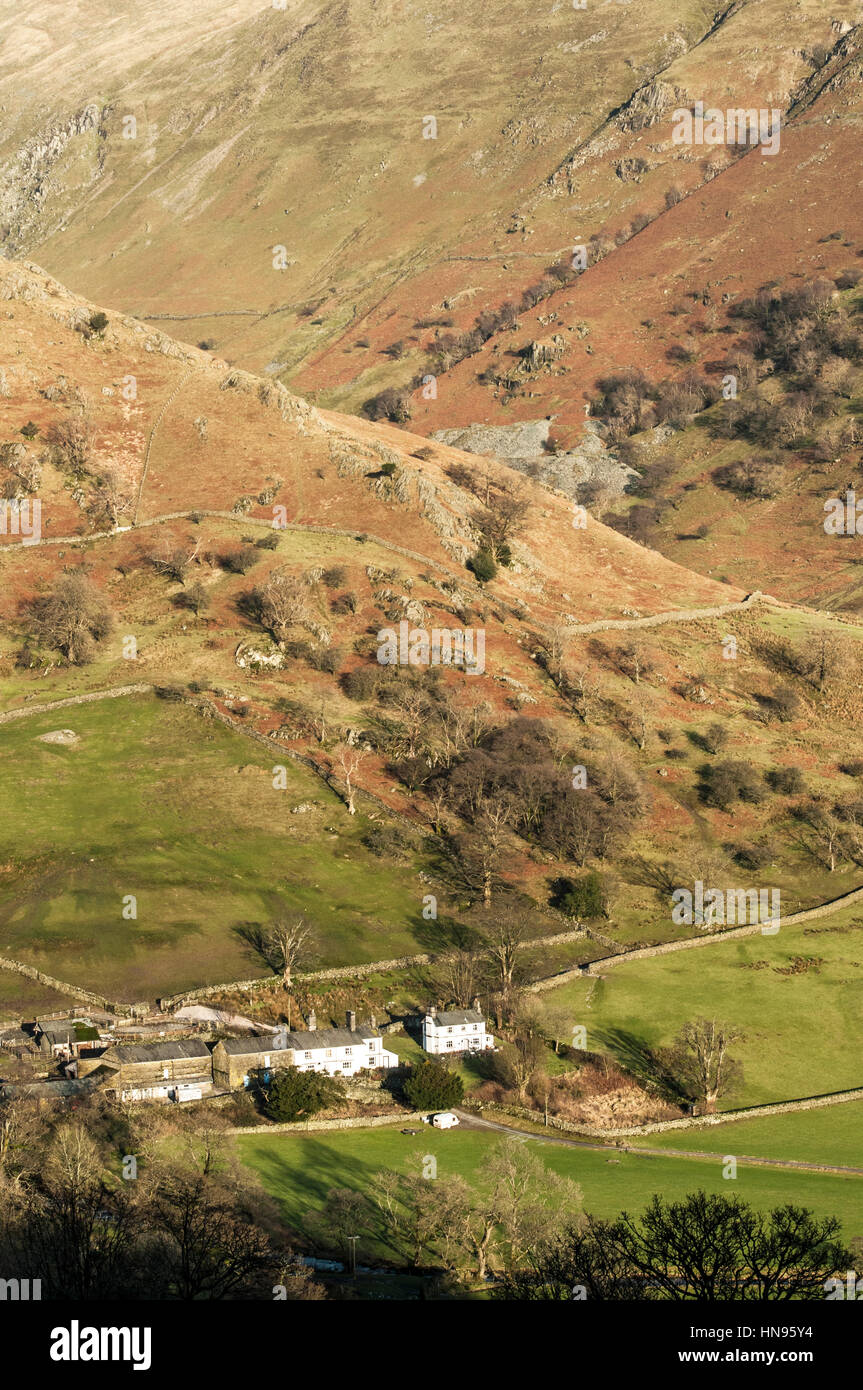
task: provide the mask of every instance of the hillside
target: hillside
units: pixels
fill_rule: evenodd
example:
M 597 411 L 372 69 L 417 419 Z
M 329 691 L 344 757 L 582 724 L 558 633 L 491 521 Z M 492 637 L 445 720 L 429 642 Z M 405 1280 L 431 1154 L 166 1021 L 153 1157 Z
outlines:
M 47 972 L 127 993 L 158 991 L 266 967 L 234 933 L 301 899 L 321 934 L 322 960 L 336 964 L 444 946 L 504 911 L 536 938 L 561 930 L 569 919 L 550 906 L 552 880 L 600 871 L 619 944 L 687 935 L 670 920 L 666 884 L 712 873 L 749 883 L 779 883 L 789 907 L 815 904 L 855 887 L 859 854 L 854 793 L 861 659 L 859 627 L 697 575 L 574 509 L 571 499 L 503 465 L 393 428 L 314 408 L 275 385 L 72 294 L 32 264 L 0 262 L 0 296 L 5 306 L 0 419 L 4 493 L 22 512 L 41 501 L 41 536 L 3 535 L 1 664 L 4 756 L 14 768 L 43 733 L 72 732 L 42 749 L 23 780 L 7 779 L 6 826 L 29 825 L 30 851 L 6 836 L 0 951 L 36 959 Z M 379 664 L 380 631 L 403 622 L 423 633 L 434 627 L 482 635 L 482 659 L 468 669 Z M 128 893 L 127 872 L 148 904 L 148 923 L 131 955 L 94 929 L 112 897 Z M 334 846 L 350 862 L 343 910 L 329 921 L 317 876 Z M 239 848 L 268 823 L 285 842 L 277 884 Z M 373 926 L 369 908 L 376 854 L 393 860 L 393 902 Z M 216 831 L 200 849 L 182 849 L 197 822 L 181 808 L 191 785 Z M 194 957 L 203 880 L 215 886 L 206 966 Z M 234 729 L 208 786 L 197 765 L 215 756 L 208 719 Z M 151 711 L 152 691 L 190 706 L 179 726 Z M 438 924 L 417 916 L 424 882 L 441 898 Z M 278 786 L 272 774 L 286 759 L 310 783 Z M 466 565 L 495 553 L 498 563 L 481 584 Z M 70 826 L 65 848 L 43 841 L 47 823 Z M 586 801 L 566 769 L 583 763 L 590 780 Z M 151 833 L 136 832 L 131 806 L 150 807 Z M 170 771 L 179 738 L 187 741 L 189 769 Z M 82 799 L 99 810 L 75 835 Z M 244 889 L 231 885 L 240 851 Z M 132 835 L 136 869 L 122 846 Z
M 853 274 L 863 241 L 857 182 L 861 7 L 829 15 L 817 0 L 669 4 L 668 0 L 571 12 L 563 5 L 530 25 L 504 5 L 494 13 L 495 67 L 483 65 L 489 10 L 472 2 L 443 17 L 387 0 L 260 9 L 256 0 L 220 7 L 207 0 L 166 15 L 150 2 L 121 17 L 103 4 L 80 10 L 59 51 L 44 8 L 24 3 L 5 24 L 8 51 L 27 55 L 25 83 L 11 57 L 0 68 L 0 98 L 8 115 L 0 142 L 0 243 L 9 257 L 29 256 L 87 296 L 204 346 L 222 364 L 262 374 L 316 404 L 391 419 L 425 437 L 477 425 L 549 424 L 548 446 L 526 461 L 535 474 L 590 505 L 594 483 L 611 484 L 603 515 L 620 518 L 621 467 L 640 465 L 584 426 L 600 382 L 622 371 L 642 371 L 654 385 L 697 374 L 713 393 L 749 347 L 736 307 L 766 285 L 794 286 Z M 776 507 L 729 508 L 710 473 L 742 454 L 705 448 L 705 420 L 669 443 L 667 427 L 643 439 L 642 465 L 661 457 L 673 511 L 643 533 L 623 526 L 693 572 L 833 608 L 856 608 L 858 585 L 848 546 L 826 545 L 818 523 L 821 504 L 854 476 L 860 395 L 855 385 L 845 434 L 832 432 L 829 459 L 813 460 L 804 436 Z M 697 103 L 780 114 L 781 137 L 770 155 L 744 144 L 688 145 L 676 141 L 674 112 Z M 206 405 L 208 373 L 201 355 L 185 347 L 185 398 Z M 813 483 L 810 528 L 786 504 L 804 479 Z M 155 473 L 149 495 L 169 508 L 173 486 Z M 399 453 L 420 447 L 379 429 L 375 437 Z M 587 269 L 570 271 L 574 246 L 586 247 Z M 210 401 L 211 431 L 217 438 L 219 413 Z

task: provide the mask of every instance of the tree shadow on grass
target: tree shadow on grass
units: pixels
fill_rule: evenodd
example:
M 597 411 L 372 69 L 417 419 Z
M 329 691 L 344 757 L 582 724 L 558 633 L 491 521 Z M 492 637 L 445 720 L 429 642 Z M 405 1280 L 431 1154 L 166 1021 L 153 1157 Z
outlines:
M 686 1093 L 669 1068 L 662 1051 L 651 1048 L 644 1039 L 624 1029 L 618 1028 L 595 1028 L 593 1032 L 594 1039 L 604 1048 L 642 1085 L 658 1091 L 666 1099 L 672 1103 L 679 1104 L 687 1098 Z
M 394 1247 L 371 1197 L 375 1175 L 385 1168 L 404 1172 L 404 1162 L 397 1156 L 370 1163 L 352 1153 L 348 1142 L 331 1143 L 305 1135 L 292 1136 L 274 1136 L 272 1141 L 262 1145 L 256 1138 L 254 1160 L 245 1160 L 253 1166 L 266 1190 L 278 1201 L 285 1224 L 291 1231 L 300 1233 L 319 1251 L 322 1242 L 336 1255 L 339 1241 L 336 1231 L 328 1232 L 318 1213 L 325 1207 L 328 1195 L 333 1189 L 351 1189 L 367 1200 L 367 1206 L 362 1216 L 367 1228 L 356 1232 L 361 1237 L 360 1247 L 364 1255 L 402 1262 L 398 1249 Z M 404 1137 L 404 1160 L 412 1153 L 410 1138 Z
M 241 941 L 246 948 L 244 955 L 257 966 L 263 965 L 272 971 L 274 967 L 270 958 L 270 951 L 266 944 L 266 934 L 265 929 L 261 924 L 252 922 L 242 922 L 234 925 L 231 929 L 232 934 Z
M 408 918 L 408 927 L 412 935 L 422 950 L 436 954 L 452 950 L 478 949 L 481 939 L 480 934 L 475 927 L 449 916 L 441 916 L 434 920 L 424 918 L 421 909 Z

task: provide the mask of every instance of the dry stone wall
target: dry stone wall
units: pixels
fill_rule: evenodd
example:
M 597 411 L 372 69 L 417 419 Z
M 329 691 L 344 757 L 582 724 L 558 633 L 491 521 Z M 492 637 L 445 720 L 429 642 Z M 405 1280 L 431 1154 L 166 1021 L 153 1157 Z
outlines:
M 604 1139 L 624 1138 L 676 1130 L 688 1130 L 770 1115 L 817 1109 L 847 1102 L 863 1100 L 863 1087 L 849 1090 L 705 1115 L 650 1122 L 640 1126 L 605 1128 L 575 1124 L 549 1115 L 548 1127 L 559 1131 Z M 490 1103 L 477 1108 L 482 1111 L 491 1110 L 538 1122 L 544 1122 L 544 1113 L 517 1106 L 497 1105 Z

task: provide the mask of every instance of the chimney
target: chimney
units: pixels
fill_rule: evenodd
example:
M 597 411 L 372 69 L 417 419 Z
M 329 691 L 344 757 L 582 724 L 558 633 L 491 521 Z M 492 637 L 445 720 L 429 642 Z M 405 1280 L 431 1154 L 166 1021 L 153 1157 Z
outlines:
M 369 1020 L 369 1025 L 373 1030 L 377 1030 L 377 1022 L 375 1014 L 371 1013 Z
M 477 1012 L 481 1012 L 480 1001 L 479 996 L 473 998 L 472 1004 L 472 1008 Z
M 437 1009 L 435 1005 L 431 1005 L 428 1011 L 430 1018 L 436 1018 L 437 1014 Z
M 346 1025 L 349 1032 L 356 1032 L 356 1014 L 354 1011 L 348 1010 L 346 1014 Z
M 307 1027 L 308 1031 L 316 1031 L 316 1014 L 313 1008 L 309 1013 Z

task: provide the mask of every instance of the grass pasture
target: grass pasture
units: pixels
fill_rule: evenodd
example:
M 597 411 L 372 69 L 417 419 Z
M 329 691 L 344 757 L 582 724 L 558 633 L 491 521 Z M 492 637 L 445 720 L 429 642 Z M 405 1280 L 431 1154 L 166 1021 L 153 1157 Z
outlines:
M 340 799 L 309 771 L 286 758 L 288 789 L 274 790 L 272 772 L 277 755 L 185 707 L 150 697 L 129 697 L 69 708 L 16 721 L 0 728 L 0 952 L 24 960 L 57 977 L 122 998 L 150 998 L 199 984 L 267 974 L 266 967 L 235 931 L 240 923 L 266 924 L 279 914 L 303 913 L 319 932 L 319 967 L 389 957 L 421 949 L 413 933 L 414 918 L 420 923 L 421 898 L 412 863 L 397 864 L 377 858 L 360 843 L 369 823 L 362 811 L 350 818 Z M 70 727 L 81 740 L 74 748 L 40 743 L 39 734 Z M 137 919 L 122 916 L 126 895 L 137 898 Z M 309 813 L 292 815 L 291 808 L 300 803 L 316 803 Z
M 851 1101 L 810 1111 L 799 1111 L 684 1130 L 659 1133 L 626 1140 L 628 1146 L 697 1151 L 791 1160 L 839 1166 L 863 1168 L 863 1101 Z
M 863 1233 L 863 1178 L 835 1176 L 792 1169 L 769 1169 L 739 1165 L 735 1182 L 723 1178 L 720 1154 L 715 1161 L 571 1147 L 531 1139 L 524 1141 L 551 1170 L 581 1185 L 584 1209 L 602 1217 L 613 1217 L 623 1208 L 638 1213 L 657 1191 L 672 1200 L 698 1189 L 739 1197 L 762 1209 L 791 1202 L 808 1206 L 820 1216 L 836 1214 L 842 1221 L 847 1239 Z M 239 1155 L 256 1173 L 266 1190 L 279 1202 L 286 1224 L 301 1230 L 306 1214 L 323 1206 L 329 1188 L 342 1187 L 364 1192 L 380 1169 L 416 1171 L 426 1153 L 436 1156 L 439 1176 L 459 1174 L 475 1186 L 482 1162 L 495 1142 L 508 1142 L 489 1132 L 459 1130 L 442 1133 L 425 1129 L 415 1137 L 402 1135 L 396 1126 L 373 1130 L 264 1136 L 241 1136 L 236 1140 Z
M 658 957 L 640 959 L 611 968 L 600 980 L 579 979 L 544 994 L 546 1003 L 572 1010 L 572 1022 L 586 1026 L 589 1049 L 611 1053 L 640 1076 L 651 1075 L 644 1051 L 668 1045 L 684 1023 L 698 1016 L 716 1017 L 743 1030 L 743 1037 L 731 1050 L 744 1066 L 742 1088 L 721 1100 L 721 1109 L 791 1099 L 863 1085 L 863 1067 L 855 1041 L 859 1034 L 863 992 L 863 928 L 858 909 L 848 908 L 831 917 L 781 929 L 777 936 L 754 936 Z

